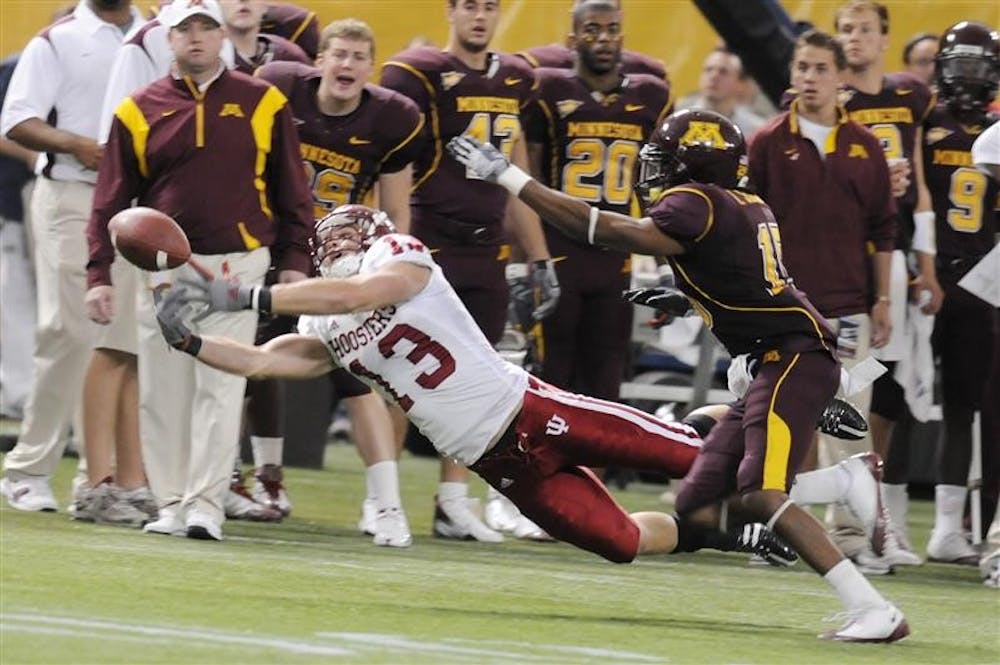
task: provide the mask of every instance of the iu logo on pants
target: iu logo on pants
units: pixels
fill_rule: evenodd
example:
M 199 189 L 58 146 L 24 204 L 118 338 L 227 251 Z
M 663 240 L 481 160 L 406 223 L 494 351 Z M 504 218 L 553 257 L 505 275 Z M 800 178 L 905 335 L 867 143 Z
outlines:
M 547 423 L 546 428 L 546 434 L 552 436 L 558 436 L 566 433 L 569 429 L 569 427 L 564 419 L 557 414 L 553 414 Z

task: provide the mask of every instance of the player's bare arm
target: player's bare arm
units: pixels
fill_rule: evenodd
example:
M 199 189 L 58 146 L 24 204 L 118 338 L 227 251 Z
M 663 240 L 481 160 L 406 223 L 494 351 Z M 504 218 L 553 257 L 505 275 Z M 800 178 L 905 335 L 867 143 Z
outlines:
M 407 300 L 424 288 L 430 278 L 430 270 L 423 266 L 402 262 L 380 268 L 376 272 L 339 279 L 322 277 L 271 286 L 245 286 L 229 280 L 217 279 L 195 282 L 182 279 L 186 301 L 207 304 L 212 311 L 237 311 L 251 309 L 273 314 L 290 315 L 321 315 L 368 311 Z
M 914 172 L 917 190 L 917 202 L 913 217 L 915 226 L 913 243 L 919 274 L 918 289 L 928 294 L 921 308 L 924 313 L 930 315 L 939 311 L 943 300 L 943 291 L 937 279 L 935 259 L 936 247 L 934 236 L 934 228 L 935 222 L 931 195 L 925 179 L 923 160 L 923 128 L 918 128 L 915 141 L 914 154 Z
M 378 184 L 378 207 L 386 213 L 393 222 L 399 233 L 409 233 L 411 219 L 410 210 L 410 190 L 412 186 L 413 167 L 410 163 L 400 171 L 393 173 L 383 173 L 379 175 Z
M 650 218 L 639 219 L 607 211 L 601 211 L 573 197 L 546 187 L 526 174 L 523 170 L 509 163 L 497 149 L 462 135 L 449 142 L 448 149 L 455 158 L 484 179 L 502 185 L 538 213 L 541 218 L 567 234 L 593 244 L 599 244 L 623 251 L 654 255 L 673 255 L 684 253 L 681 245 L 658 229 Z
M 43 152 L 71 154 L 87 169 L 96 170 L 103 153 L 103 148 L 94 140 L 71 132 L 54 127 L 39 118 L 28 118 L 15 126 L 8 133 L 7 137 L 28 149 Z

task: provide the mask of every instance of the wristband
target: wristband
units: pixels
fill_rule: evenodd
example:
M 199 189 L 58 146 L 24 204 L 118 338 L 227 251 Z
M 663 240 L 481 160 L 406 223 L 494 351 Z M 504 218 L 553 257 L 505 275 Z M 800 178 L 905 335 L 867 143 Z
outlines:
M 250 309 L 256 310 L 265 314 L 271 314 L 271 303 L 272 299 L 271 295 L 270 288 L 266 286 L 254 286 L 251 291 L 251 296 Z
M 529 273 L 527 264 L 523 263 L 508 263 L 505 268 L 505 278 L 508 283 L 520 279 L 527 278 Z
M 913 250 L 932 256 L 936 254 L 935 229 L 935 213 L 932 211 L 921 211 L 913 213 L 914 231 L 911 246 Z
M 177 347 L 177 349 L 194 357 L 197 357 L 200 351 L 202 344 L 202 337 L 192 334 L 185 338 L 181 345 Z
M 510 165 L 497 177 L 497 183 L 507 189 L 513 196 L 518 196 L 521 191 L 527 183 L 531 181 L 532 177 L 515 165 Z
M 598 208 L 591 205 L 589 215 L 589 223 L 587 237 L 589 245 L 593 245 L 595 241 L 596 228 L 600 212 Z
M 876 297 L 876 304 L 881 303 L 889 303 L 891 298 L 887 295 L 880 295 Z

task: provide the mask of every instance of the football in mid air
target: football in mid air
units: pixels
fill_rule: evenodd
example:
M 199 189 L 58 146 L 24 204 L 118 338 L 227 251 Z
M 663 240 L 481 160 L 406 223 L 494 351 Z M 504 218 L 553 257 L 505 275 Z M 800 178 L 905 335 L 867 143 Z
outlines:
M 180 226 L 169 216 L 157 210 L 146 207 L 136 207 L 121 211 L 112 217 L 108 226 L 113 244 L 124 257 L 139 268 L 150 271 L 157 271 L 175 268 L 187 262 L 191 254 L 190 243 Z

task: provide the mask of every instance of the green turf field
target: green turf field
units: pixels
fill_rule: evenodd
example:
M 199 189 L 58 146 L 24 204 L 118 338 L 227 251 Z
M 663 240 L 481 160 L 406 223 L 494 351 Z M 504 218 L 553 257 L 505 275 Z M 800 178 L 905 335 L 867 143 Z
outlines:
M 702 554 L 647 559 L 635 565 L 617 566 L 565 545 L 508 541 L 500 545 L 444 542 L 429 537 L 432 495 L 436 481 L 437 463 L 409 457 L 402 464 L 405 503 L 416 538 L 414 546 L 404 551 L 377 548 L 353 529 L 363 491 L 362 465 L 351 447 L 331 446 L 324 472 L 289 470 L 288 483 L 295 506 L 293 517 L 278 525 L 227 522 L 223 543 L 204 542 L 73 522 L 64 514 L 22 514 L 4 504 L 0 511 L 0 661 L 7 663 L 468 663 L 472 664 L 835 663 L 1000 663 L 1000 594 L 981 586 L 977 570 L 932 564 L 876 579 L 876 586 L 904 610 L 912 627 L 912 637 L 896 645 L 844 645 L 817 641 L 815 635 L 836 625 L 822 621 L 840 608 L 825 584 L 801 563 L 791 570 L 749 568 L 743 555 Z M 634 485 L 619 497 L 629 509 L 657 509 L 661 487 Z M 930 503 L 917 502 L 912 511 L 915 541 L 924 546 L 932 515 Z M 66 497 L 73 464 L 65 459 L 54 487 L 61 501 Z

